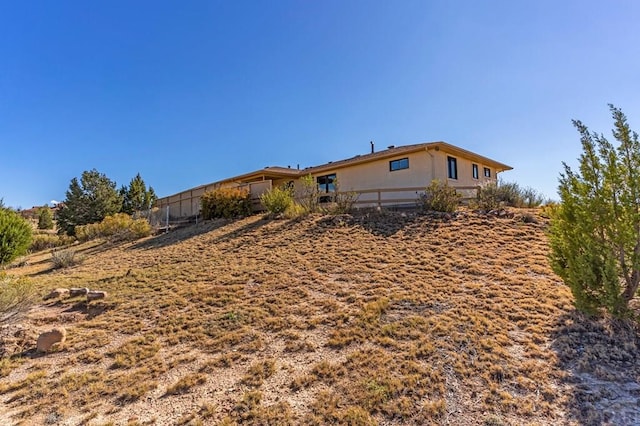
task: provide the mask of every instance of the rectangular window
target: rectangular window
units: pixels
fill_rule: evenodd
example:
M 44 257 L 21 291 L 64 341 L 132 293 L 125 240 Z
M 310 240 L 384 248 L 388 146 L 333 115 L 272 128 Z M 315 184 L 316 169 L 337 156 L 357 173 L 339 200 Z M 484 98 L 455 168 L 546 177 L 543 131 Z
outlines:
M 490 168 L 485 167 L 484 170 L 484 176 L 487 177 L 491 177 L 491 172 Z
M 448 167 L 448 177 L 451 179 L 457 179 L 457 159 L 453 157 L 447 157 Z
M 478 179 L 479 177 L 479 169 L 477 164 L 472 164 L 472 175 L 473 179 Z
M 403 159 L 393 160 L 389 162 L 389 167 L 390 171 L 392 171 L 404 169 L 408 169 L 409 167 L 409 162 L 408 158 L 401 158 Z
M 329 175 L 321 176 L 317 177 L 317 183 L 320 194 L 329 194 L 335 192 L 335 188 L 336 174 L 331 174 Z M 332 195 L 321 195 L 319 198 L 319 202 L 323 203 L 330 202 L 334 199 Z

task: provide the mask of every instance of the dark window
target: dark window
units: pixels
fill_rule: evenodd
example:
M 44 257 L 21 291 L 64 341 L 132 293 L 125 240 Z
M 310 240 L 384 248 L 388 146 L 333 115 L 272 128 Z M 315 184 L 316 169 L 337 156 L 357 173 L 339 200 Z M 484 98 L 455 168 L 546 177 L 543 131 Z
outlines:
M 487 177 L 491 177 L 491 172 L 490 168 L 485 167 L 484 170 L 484 176 Z
M 472 164 L 472 175 L 473 179 L 478 179 L 479 177 L 479 169 L 477 164 Z
M 389 165 L 390 171 L 392 171 L 404 169 L 408 169 L 409 167 L 409 162 L 408 158 L 404 158 L 402 159 L 394 160 L 390 161 Z
M 335 188 L 336 174 L 321 176 L 317 177 L 317 182 L 320 195 L 321 194 L 327 194 L 335 192 Z M 319 202 L 323 203 L 332 201 L 333 197 L 332 195 L 321 195 L 319 198 Z
M 457 159 L 453 157 L 447 157 L 448 165 L 448 177 L 451 179 L 457 179 Z

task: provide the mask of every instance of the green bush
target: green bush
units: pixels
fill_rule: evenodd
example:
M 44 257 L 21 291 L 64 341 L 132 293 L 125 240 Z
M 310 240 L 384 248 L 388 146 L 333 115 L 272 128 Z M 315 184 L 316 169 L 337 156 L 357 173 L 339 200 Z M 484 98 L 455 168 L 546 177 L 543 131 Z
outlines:
M 495 182 L 491 182 L 481 186 L 478 191 L 478 196 L 477 203 L 472 203 L 476 208 L 484 210 L 493 210 L 497 209 L 503 205 L 503 202 L 500 195 L 498 191 L 498 186 Z
M 299 195 L 300 203 L 307 213 L 314 213 L 320 211 L 319 204 L 319 198 L 320 192 L 315 178 L 310 174 L 308 174 L 300 179 L 301 184 L 301 190 Z
M 96 224 L 79 225 L 75 227 L 75 235 L 78 240 L 83 242 L 95 239 L 100 237 L 99 228 L 99 223 L 94 223 Z
M 64 235 L 42 234 L 34 234 L 32 240 L 29 251 L 34 252 L 41 251 L 46 249 L 50 249 L 70 244 L 74 242 L 75 238 Z
M 75 228 L 77 238 L 81 241 L 86 241 L 98 238 L 106 238 L 113 241 L 134 240 L 151 235 L 152 229 L 147 219 L 143 218 L 138 219 L 134 219 L 126 213 L 119 213 L 105 217 L 102 222 L 92 224 L 77 226 Z
M 432 181 L 425 191 L 425 193 L 420 196 L 419 204 L 422 209 L 427 211 L 431 211 L 452 213 L 456 211 L 461 199 L 461 197 L 454 187 L 450 186 L 445 182 L 441 182 L 437 179 Z
M 27 251 L 31 243 L 32 233 L 31 225 L 16 212 L 6 209 L 0 209 L 0 266 L 10 263 L 19 256 L 24 255 Z
M 307 214 L 308 213 L 305 207 L 304 207 L 300 204 L 294 201 L 286 210 L 283 215 L 288 219 L 296 219 L 301 217 Z
M 240 188 L 221 188 L 204 193 L 201 198 L 202 214 L 204 220 L 216 218 L 231 218 L 235 217 L 248 216 L 252 213 L 251 202 L 251 196 L 248 190 Z
M 540 206 L 544 202 L 544 197 L 537 191 L 531 187 L 521 188 L 516 182 L 490 182 L 480 187 L 477 202 L 477 208 L 485 210 L 493 210 L 502 207 L 523 207 L 532 208 Z
M 38 229 L 44 230 L 47 229 L 53 229 L 54 225 L 53 220 L 53 215 L 50 208 L 45 206 L 38 210 Z
M 547 219 L 551 218 L 556 212 L 560 205 L 556 202 L 551 201 L 547 201 L 544 205 L 541 206 L 540 211 L 540 216 Z
M 293 190 L 288 186 L 286 187 L 278 187 L 269 189 L 267 192 L 263 193 L 260 197 L 261 202 L 268 212 L 272 215 L 283 215 L 289 207 L 294 203 Z
M 581 122 L 574 119 L 573 123 L 579 132 L 582 149 L 577 170 L 573 170 L 565 163 L 559 181 L 560 204 L 548 209 L 551 215 L 551 224 L 549 232 L 550 262 L 553 270 L 572 291 L 577 309 L 590 314 L 600 314 L 603 309 L 613 316 L 621 318 L 633 317 L 638 318 L 636 308 L 629 304 L 637 297 L 640 286 L 640 221 L 639 208 L 640 180 L 637 175 L 640 168 L 640 140 L 638 134 L 630 128 L 625 113 L 609 104 L 614 122 L 613 136 L 617 143 L 607 140 L 603 133 L 592 132 Z

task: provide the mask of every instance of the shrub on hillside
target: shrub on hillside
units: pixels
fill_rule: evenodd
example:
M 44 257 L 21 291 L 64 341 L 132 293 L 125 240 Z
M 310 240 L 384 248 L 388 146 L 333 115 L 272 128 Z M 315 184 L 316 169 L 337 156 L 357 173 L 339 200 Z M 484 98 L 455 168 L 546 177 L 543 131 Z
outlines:
M 288 219 L 296 219 L 306 215 L 307 211 L 305 207 L 297 202 L 294 201 L 286 210 L 284 214 L 284 216 Z
M 499 208 L 503 202 L 501 197 L 498 192 L 498 186 L 495 182 L 490 182 L 479 187 L 478 194 L 477 202 L 472 203 L 473 207 L 484 210 L 493 210 Z
M 203 194 L 201 198 L 202 214 L 204 219 L 223 218 L 231 218 L 235 217 L 248 216 L 252 213 L 251 204 L 251 196 L 248 190 L 240 188 L 221 188 L 215 190 L 209 191 Z
M 20 278 L 8 275 L 4 272 L 0 272 L 0 313 L 2 318 L 6 318 L 8 313 L 12 312 L 16 312 L 27 306 L 35 293 L 33 283 L 26 278 L 20 277 Z
M 272 215 L 279 215 L 284 214 L 287 209 L 294 203 L 293 189 L 289 187 L 278 187 L 272 188 L 260 196 L 260 201 L 268 212 Z
M 540 206 L 544 200 L 543 196 L 533 188 L 527 187 L 522 189 L 516 182 L 500 182 L 498 183 L 492 182 L 481 186 L 478 193 L 477 208 L 485 210 L 493 210 L 502 207 L 524 207 L 531 208 Z
M 18 257 L 26 253 L 31 243 L 32 234 L 31 225 L 16 212 L 6 209 L 0 208 L 0 266 L 4 265 L 9 263 Z
M 523 189 L 521 194 L 523 202 L 523 207 L 531 208 L 535 208 L 541 206 L 545 201 L 544 196 L 534 189 L 530 187 L 527 187 Z
M 541 206 L 540 211 L 540 216 L 547 219 L 551 218 L 555 212 L 556 212 L 560 205 L 556 202 L 552 201 L 548 201 L 543 205 Z
M 82 258 L 76 255 L 76 251 L 69 249 L 64 250 L 56 250 L 52 251 L 51 261 L 53 264 L 54 268 L 65 268 L 73 266 L 81 262 Z
M 580 156 L 578 170 L 572 170 L 565 162 L 559 181 L 560 205 L 551 209 L 551 224 L 549 236 L 551 267 L 571 289 L 577 309 L 590 314 L 600 313 L 603 308 L 615 317 L 637 317 L 637 311 L 629 304 L 637 297 L 640 286 L 640 223 L 639 206 L 640 180 L 637 175 L 640 168 L 640 140 L 638 134 L 630 129 L 625 113 L 609 104 L 614 122 L 613 136 L 618 144 L 608 141 L 602 133 L 592 132 L 580 121 L 572 121 L 579 133 L 583 151 Z
M 315 178 L 310 174 L 308 174 L 300 179 L 301 187 L 299 197 L 300 203 L 307 213 L 314 213 L 319 211 L 319 198 L 320 192 Z
M 452 213 L 456 211 L 461 199 L 461 197 L 453 186 L 449 186 L 446 182 L 442 182 L 434 179 L 426 189 L 424 194 L 421 194 L 419 201 L 419 205 L 423 210 L 430 211 L 443 212 Z
M 135 219 L 124 213 L 119 213 L 105 217 L 102 222 L 93 224 L 76 226 L 76 236 L 81 241 L 86 241 L 97 238 L 107 238 L 113 241 L 134 240 L 151 235 L 152 230 L 148 220 L 143 218 Z
M 73 243 L 75 239 L 66 235 L 40 234 L 34 234 L 32 240 L 29 251 L 34 252 L 59 247 Z
M 335 178 L 334 183 L 335 189 L 334 204 L 330 212 L 334 214 L 343 214 L 350 213 L 353 209 L 355 204 L 359 197 L 358 193 L 354 191 L 341 191 L 339 181 Z

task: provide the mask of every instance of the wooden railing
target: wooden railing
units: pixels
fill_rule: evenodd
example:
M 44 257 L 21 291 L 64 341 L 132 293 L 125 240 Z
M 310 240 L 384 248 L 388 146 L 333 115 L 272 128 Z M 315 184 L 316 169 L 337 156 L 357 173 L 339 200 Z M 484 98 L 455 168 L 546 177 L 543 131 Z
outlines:
M 354 194 L 356 199 L 353 203 L 355 207 L 369 205 L 373 205 L 377 207 L 407 205 L 414 204 L 420 199 L 420 195 L 424 193 L 426 188 L 421 186 L 419 187 L 395 188 L 365 189 L 338 192 L 343 195 Z M 455 188 L 462 196 L 462 201 L 467 202 L 478 198 L 479 186 L 456 186 Z M 321 194 L 320 197 L 335 196 L 336 192 L 329 194 Z M 396 196 L 389 197 L 390 194 L 395 194 Z
M 374 204 L 378 207 L 382 207 L 386 205 L 406 205 L 416 203 L 419 199 L 421 194 L 424 194 L 426 187 L 406 187 L 404 188 L 395 188 L 375 189 L 344 191 L 343 194 L 355 193 L 357 198 L 353 205 L 357 206 Z M 462 201 L 467 201 L 477 199 L 480 186 L 458 186 L 454 188 L 462 195 Z M 384 194 L 407 194 L 413 192 L 416 196 L 406 197 L 385 197 Z M 368 198 L 369 194 L 373 194 L 375 197 Z
M 344 194 L 352 193 L 356 193 L 355 207 L 373 206 L 377 207 L 410 205 L 416 203 L 425 191 L 426 187 L 406 187 L 402 188 L 363 189 L 359 190 L 343 191 Z M 159 199 L 155 206 L 165 211 L 168 206 L 171 206 L 171 217 L 176 219 L 190 217 L 196 217 L 199 211 L 199 201 L 201 194 L 195 195 L 191 189 L 167 198 Z M 457 186 L 456 189 L 462 196 L 462 201 L 468 201 L 478 198 L 479 186 Z M 263 210 L 259 197 L 255 196 L 251 197 L 252 207 L 254 211 L 259 211 Z M 254 184 L 265 185 L 270 188 L 271 181 L 261 181 Z M 335 192 L 330 194 L 320 194 L 320 197 L 335 196 Z M 251 185 L 247 185 L 250 190 Z

